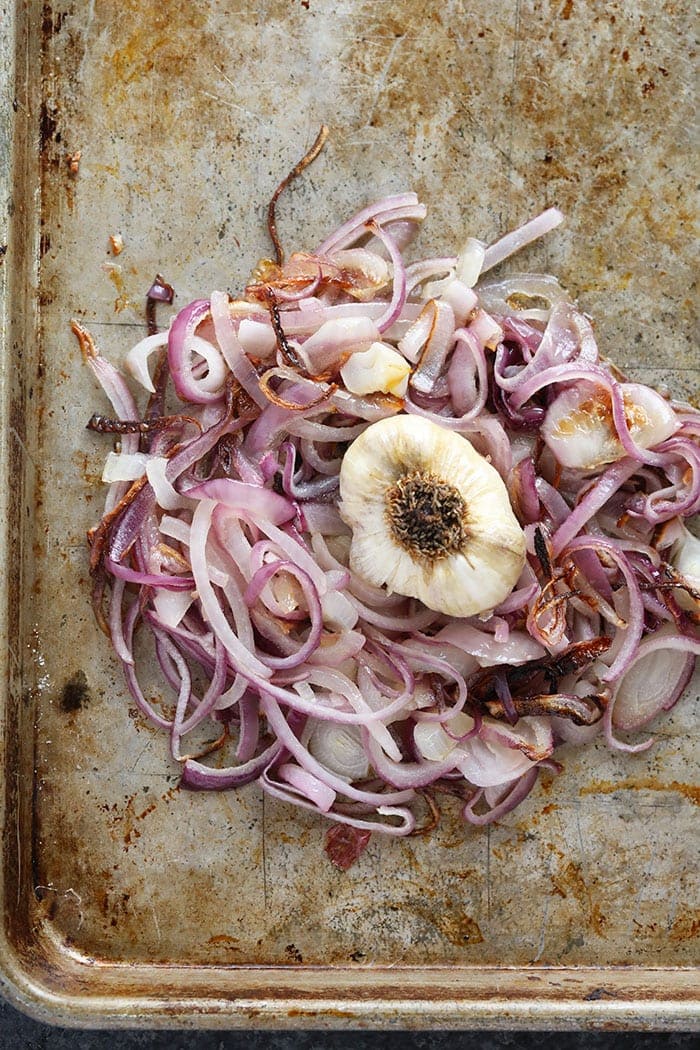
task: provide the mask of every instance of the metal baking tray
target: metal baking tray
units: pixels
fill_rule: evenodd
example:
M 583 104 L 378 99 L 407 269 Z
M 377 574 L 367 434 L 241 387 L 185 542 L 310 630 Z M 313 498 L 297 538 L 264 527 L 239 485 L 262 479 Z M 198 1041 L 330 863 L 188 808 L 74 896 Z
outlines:
M 115 662 L 90 613 L 84 532 L 99 514 L 104 441 L 83 430 L 90 413 L 105 408 L 68 329 L 69 318 L 81 318 L 115 362 L 143 331 L 143 296 L 157 270 L 175 285 L 178 305 L 216 288 L 238 289 L 260 255 L 269 254 L 263 214 L 272 189 L 326 122 L 332 133 L 325 153 L 279 204 L 281 236 L 288 245 L 311 246 L 353 209 L 386 192 L 413 187 L 431 208 L 419 240 L 422 252 L 452 250 L 466 233 L 490 239 L 552 203 L 566 211 L 568 223 L 513 265 L 556 272 L 593 317 L 603 351 L 634 376 L 688 397 L 697 392 L 697 359 L 691 352 L 692 218 L 687 190 L 695 173 L 687 132 L 692 123 L 691 69 L 686 60 L 692 4 L 608 3 L 375 0 L 270 0 L 29 2 L 4 5 L 0 154 L 7 186 L 7 250 L 0 268 L 4 292 L 1 467 L 2 857 L 1 987 L 16 1004 L 38 1017 L 72 1025 L 234 1026 L 581 1027 L 687 1028 L 698 1022 L 696 873 L 693 703 L 697 685 L 660 727 L 655 748 L 642 756 L 613 755 L 600 746 L 566 756 L 564 773 L 540 786 L 521 808 L 488 830 L 466 830 L 450 816 L 429 840 L 376 841 L 345 875 L 325 861 L 322 823 L 261 796 L 255 786 L 235 794 L 181 792 L 164 740 L 135 716 Z M 125 244 L 119 257 L 110 252 L 109 235 L 119 233 Z

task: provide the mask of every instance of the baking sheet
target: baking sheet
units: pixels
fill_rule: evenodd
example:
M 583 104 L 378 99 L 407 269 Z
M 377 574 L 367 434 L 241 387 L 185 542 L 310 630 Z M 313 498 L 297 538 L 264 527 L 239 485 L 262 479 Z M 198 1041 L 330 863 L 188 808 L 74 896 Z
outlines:
M 68 330 L 69 317 L 80 317 L 115 363 L 143 331 L 143 296 L 157 270 L 175 285 L 179 306 L 216 288 L 237 290 L 267 246 L 263 218 L 270 192 L 326 122 L 332 133 L 323 156 L 279 204 L 279 228 L 285 244 L 308 248 L 359 206 L 385 193 L 413 187 L 430 207 L 416 250 L 450 252 L 468 233 L 488 240 L 553 203 L 567 212 L 567 225 L 519 257 L 515 266 L 555 271 L 594 318 L 602 350 L 633 376 L 688 397 L 697 393 L 697 360 L 692 347 L 691 78 L 687 56 L 690 4 L 546 2 L 340 2 L 186 3 L 175 0 L 94 1 L 10 6 L 4 112 L 11 131 L 9 248 L 1 271 L 8 288 L 2 378 L 5 557 L 4 702 L 3 968 L 6 992 L 35 1015 L 74 1024 L 235 1025 L 575 1026 L 605 1024 L 686 1028 L 697 1019 L 697 871 L 692 706 L 698 686 L 659 728 L 656 748 L 642 756 L 619 756 L 599 747 L 565 756 L 565 773 L 541 784 L 523 806 L 490 830 L 466 830 L 450 815 L 431 839 L 372 843 L 353 870 L 341 875 L 323 857 L 324 823 L 249 790 L 212 795 L 181 792 L 165 739 L 138 718 L 90 611 L 84 532 L 99 514 L 104 441 L 82 429 L 90 414 L 104 406 Z M 125 240 L 122 255 L 110 253 L 109 235 Z

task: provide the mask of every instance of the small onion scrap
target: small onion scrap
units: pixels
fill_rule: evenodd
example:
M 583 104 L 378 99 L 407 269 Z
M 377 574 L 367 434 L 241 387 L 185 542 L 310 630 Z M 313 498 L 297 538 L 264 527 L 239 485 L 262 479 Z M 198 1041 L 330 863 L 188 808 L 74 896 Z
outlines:
M 175 312 L 166 331 L 152 331 L 125 356 L 129 380 L 98 351 L 89 333 L 73 323 L 87 361 L 111 403 L 115 419 L 93 416 L 92 430 L 120 435 L 119 451 L 108 454 L 103 479 L 109 484 L 103 518 L 89 533 L 94 609 L 123 667 L 130 693 L 146 718 L 169 734 L 172 759 L 180 764 L 184 788 L 227 791 L 256 781 L 264 792 L 345 827 L 328 836 L 328 856 L 343 870 L 358 857 L 373 831 L 401 837 L 431 830 L 439 819 L 441 799 L 458 798 L 464 821 L 479 826 L 500 819 L 529 795 L 542 769 L 557 771 L 556 749 L 602 737 L 612 749 L 644 751 L 653 740 L 624 739 L 679 701 L 699 654 L 697 541 L 683 524 L 700 509 L 700 412 L 628 382 L 600 356 L 592 326 L 552 275 L 490 276 L 483 273 L 562 221 L 555 208 L 489 246 L 470 238 L 462 254 L 405 263 L 403 253 L 427 212 L 414 194 L 405 192 L 365 207 L 312 251 L 262 263 L 238 300 L 218 291 Z M 458 620 L 363 579 L 349 565 L 350 529 L 339 512 L 339 476 L 345 450 L 374 422 L 399 414 L 418 416 L 466 438 L 498 471 L 526 540 L 525 566 L 515 586 L 499 607 Z M 146 696 L 136 635 L 149 638 L 167 698 Z M 381 370 L 409 377 L 395 391 Z M 138 409 L 134 387 L 143 389 L 146 403 Z

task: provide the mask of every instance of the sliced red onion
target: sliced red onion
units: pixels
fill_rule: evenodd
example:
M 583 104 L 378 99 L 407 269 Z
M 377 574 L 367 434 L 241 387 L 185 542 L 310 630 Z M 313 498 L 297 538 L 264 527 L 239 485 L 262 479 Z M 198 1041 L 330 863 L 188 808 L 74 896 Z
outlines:
M 537 489 L 537 478 L 533 461 L 531 457 L 525 456 L 514 466 L 509 483 L 509 490 L 513 504 L 518 512 L 521 521 L 530 524 L 538 522 L 540 518 L 540 501 Z M 573 534 L 574 536 L 579 531 L 578 527 Z
M 221 353 L 231 372 L 251 398 L 261 407 L 265 407 L 268 401 L 260 388 L 259 377 L 252 363 L 246 354 L 238 338 L 230 310 L 228 296 L 224 293 L 214 291 L 211 296 L 210 305 L 211 316 Z
M 426 306 L 426 310 L 432 310 L 432 319 L 429 332 L 410 380 L 411 385 L 418 391 L 428 394 L 432 391 L 438 378 L 442 373 L 455 338 L 455 319 L 454 312 L 449 304 L 432 300 Z
M 192 790 L 223 790 L 241 787 L 259 778 L 267 767 L 279 757 L 284 747 L 276 741 L 258 756 L 236 766 L 218 768 L 207 766 L 193 759 L 187 759 L 184 763 L 182 769 L 181 785 Z
M 556 208 L 550 208 L 514 231 L 506 235 L 486 249 L 481 268 L 481 273 L 485 273 L 525 246 L 543 236 L 562 223 L 564 218 L 563 214 Z
M 638 582 L 626 556 L 616 548 L 613 542 L 593 536 L 585 536 L 571 542 L 564 551 L 568 556 L 578 551 L 592 550 L 614 562 L 625 580 L 628 609 L 626 626 L 619 634 L 622 640 L 615 654 L 612 646 L 608 655 L 614 655 L 614 659 L 609 669 L 602 677 L 603 682 L 615 682 L 628 667 L 639 645 L 644 627 L 644 612 Z
M 327 321 L 318 328 L 316 332 L 300 345 L 299 354 L 310 374 L 320 376 L 331 374 L 342 364 L 350 353 L 366 351 L 380 336 L 380 326 L 368 317 L 359 316 Z
M 287 783 L 304 797 L 309 799 L 321 812 L 326 813 L 330 810 L 336 798 L 336 792 L 306 770 L 291 763 L 284 763 L 277 770 L 278 777 Z
M 365 780 L 369 773 L 368 757 L 363 747 L 360 730 L 353 727 L 341 726 L 325 721 L 315 723 L 311 720 L 307 724 L 310 734 L 307 745 L 312 755 L 326 768 L 350 782 Z
M 675 547 L 687 516 L 700 509 L 700 414 L 633 383 L 620 382 L 600 357 L 591 325 L 553 278 L 530 273 L 472 285 L 483 272 L 561 221 L 554 208 L 485 250 L 473 240 L 462 256 L 428 259 L 406 266 L 402 251 L 426 211 L 409 193 L 366 208 L 323 242 L 318 256 L 298 254 L 247 289 L 251 302 L 217 292 L 177 313 L 169 333 L 139 342 L 128 358 L 133 376 L 154 395 L 141 415 L 123 376 L 98 353 L 87 333 L 75 326 L 87 359 L 114 407 L 116 420 L 98 418 L 92 429 L 121 436 L 121 452 L 108 461 L 109 489 L 104 520 L 90 535 L 95 607 L 107 624 L 135 703 L 149 720 L 170 734 L 172 755 L 179 759 L 189 732 L 208 722 L 221 739 L 238 731 L 235 764 L 220 768 L 186 757 L 182 785 L 225 790 L 256 780 L 268 794 L 356 830 L 363 842 L 373 830 L 400 837 L 415 831 L 415 813 L 427 788 L 472 794 L 463 817 L 478 826 L 501 818 L 529 793 L 542 765 L 558 769 L 551 752 L 563 739 L 579 746 L 601 731 L 612 749 L 643 752 L 653 741 L 620 741 L 615 731 L 634 731 L 676 702 L 689 678 L 700 644 L 694 634 L 694 577 Z M 348 568 L 348 528 L 338 514 L 338 477 L 345 449 L 372 423 L 398 412 L 421 415 L 466 437 L 506 480 L 527 541 L 528 561 L 510 596 L 481 618 L 454 620 L 366 582 Z M 380 340 L 382 347 L 414 364 L 409 393 L 354 380 L 344 360 Z M 565 433 L 567 418 L 590 397 L 610 412 L 606 432 L 612 451 L 583 461 Z M 175 717 L 167 720 L 142 694 L 134 662 L 136 625 L 151 633 L 164 684 L 175 694 Z M 178 417 L 161 417 L 168 375 L 187 406 Z M 589 710 L 605 714 L 591 727 L 575 727 L 560 713 Z M 148 362 L 168 338 L 168 356 L 150 375 Z M 650 430 L 634 413 L 645 410 L 654 425 Z M 379 371 L 387 356 L 363 367 Z M 377 252 L 363 246 L 374 235 Z
M 385 312 L 376 322 L 380 333 L 384 332 L 390 328 L 400 315 L 405 301 L 406 293 L 406 274 L 402 256 L 395 239 L 385 230 L 375 222 L 369 222 L 368 227 L 387 249 L 393 266 L 393 279 L 392 296 Z
M 631 754 L 643 753 L 651 748 L 655 742 L 654 738 L 650 737 L 643 741 L 634 744 L 625 742 L 616 737 L 612 723 L 612 710 L 609 706 L 604 713 L 602 721 L 605 740 L 607 744 L 611 749 Z
M 455 334 L 455 345 L 448 372 L 448 387 L 453 406 L 463 421 L 475 418 L 482 412 L 486 404 L 488 393 L 488 375 L 487 364 L 483 348 L 477 339 L 467 329 L 458 329 Z
M 668 626 L 661 629 L 643 640 L 623 676 L 617 684 L 611 705 L 611 717 L 613 726 L 626 731 L 636 730 L 644 726 L 661 712 L 670 710 L 681 696 L 691 677 L 696 656 L 700 654 L 700 640 L 677 634 L 675 627 Z
M 208 571 L 206 547 L 215 505 L 212 501 L 204 499 L 199 503 L 193 517 L 190 544 L 190 553 L 193 575 L 204 615 L 229 653 L 237 668 L 254 678 L 263 679 L 270 677 L 271 672 L 243 646 L 228 622 L 213 589 Z
M 416 821 L 410 809 L 396 806 L 378 806 L 373 811 L 379 816 L 399 819 L 401 823 L 397 825 L 384 821 L 364 819 L 350 816 L 336 808 L 328 814 L 321 814 L 330 816 L 333 821 L 371 833 L 376 831 L 390 836 L 403 837 L 411 834 L 416 825 Z M 315 804 L 295 796 L 270 779 L 266 771 L 260 779 L 261 786 L 265 792 L 276 798 L 286 802 L 291 802 L 300 807 L 316 813 L 322 813 Z
M 453 752 L 441 761 L 403 762 L 396 762 L 388 758 L 372 738 L 368 732 L 364 731 L 365 746 L 370 756 L 372 766 L 385 782 L 404 792 L 428 786 L 447 773 L 451 772 L 455 768 L 456 760 Z
M 323 616 L 320 599 L 311 579 L 300 567 L 289 561 L 278 561 L 267 564 L 256 572 L 247 587 L 244 598 L 249 607 L 254 602 L 269 579 L 278 571 L 288 572 L 296 578 L 301 587 L 311 623 L 307 638 L 291 655 L 283 657 L 278 657 L 267 655 L 260 657 L 262 663 L 274 669 L 285 669 L 302 665 L 317 649 L 320 642 L 323 623 Z
M 552 552 L 556 556 L 578 535 L 590 520 L 605 504 L 610 498 L 637 470 L 637 463 L 625 458 L 607 469 L 594 485 L 588 491 L 559 527 L 552 538 Z
M 269 723 L 284 745 L 303 767 L 338 793 L 348 798 L 375 806 L 398 806 L 411 800 L 411 792 L 403 790 L 381 793 L 356 788 L 328 770 L 315 760 L 292 732 L 280 708 L 269 695 L 263 694 L 261 698 L 261 706 Z
M 485 814 L 476 814 L 475 808 L 485 792 L 477 791 L 464 808 L 462 812 L 464 819 L 469 823 L 475 826 L 485 826 L 499 820 L 518 806 L 529 794 L 537 781 L 539 770 L 538 766 L 534 766 L 519 777 L 514 783 L 512 788 L 499 803 L 491 808 Z
M 440 277 L 447 277 L 451 279 L 457 262 L 457 257 L 452 256 L 424 260 L 409 264 L 406 268 L 407 294 L 409 294 L 426 281 Z
M 168 338 L 168 358 L 172 380 L 179 397 L 184 401 L 203 404 L 220 400 L 222 396 L 222 390 L 210 390 L 207 383 L 198 380 L 194 377 L 192 356 L 195 351 L 195 340 L 197 328 L 210 316 L 210 300 L 197 300 L 181 310 L 172 322 Z M 215 360 L 216 348 L 210 343 L 211 352 L 207 360 Z M 201 340 L 197 345 L 199 352 L 204 347 Z
M 193 577 L 183 577 L 141 572 L 108 558 L 106 558 L 106 567 L 114 576 L 127 582 L 136 583 L 148 587 L 158 587 L 173 590 L 192 590 L 194 583 Z
M 550 275 L 536 274 L 517 274 L 494 282 L 480 283 L 476 290 L 482 307 L 489 313 L 503 317 L 507 328 L 527 321 L 544 325 L 550 320 L 550 316 L 557 304 L 567 302 L 568 296 L 557 280 Z M 545 308 L 539 306 L 528 307 L 520 305 L 522 300 L 535 302 L 542 301 Z
M 520 631 L 512 631 L 506 643 L 498 643 L 493 636 L 477 629 L 466 621 L 456 621 L 441 629 L 435 636 L 436 639 L 456 645 L 477 658 L 481 666 L 496 666 L 502 664 L 517 665 L 544 658 L 545 650 L 528 635 Z
M 367 223 L 374 221 L 384 224 L 406 219 L 418 222 L 422 221 L 427 212 L 414 193 L 406 193 L 388 197 L 363 209 L 340 227 L 318 247 L 315 254 L 321 256 L 330 254 L 352 244 L 366 234 Z
M 203 500 L 213 500 L 252 518 L 264 518 L 275 525 L 281 525 L 295 516 L 295 508 L 287 499 L 268 489 L 259 486 L 228 478 L 216 478 L 188 488 L 186 493 L 190 499 Z
M 475 313 L 469 324 L 469 331 L 478 342 L 482 346 L 493 350 L 503 339 L 503 330 L 496 320 L 483 310 L 479 309 Z

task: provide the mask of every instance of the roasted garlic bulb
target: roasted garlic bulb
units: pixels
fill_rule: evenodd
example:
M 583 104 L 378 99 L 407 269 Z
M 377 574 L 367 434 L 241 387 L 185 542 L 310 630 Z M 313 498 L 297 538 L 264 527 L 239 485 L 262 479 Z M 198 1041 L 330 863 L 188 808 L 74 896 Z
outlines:
M 521 574 L 525 559 L 525 538 L 511 508 L 506 488 L 497 471 L 465 438 L 421 417 L 406 414 L 383 419 L 369 426 L 346 451 L 340 473 L 340 514 L 352 530 L 350 564 L 353 570 L 372 583 L 420 600 L 430 608 L 455 617 L 466 617 L 492 609 L 507 597 Z

